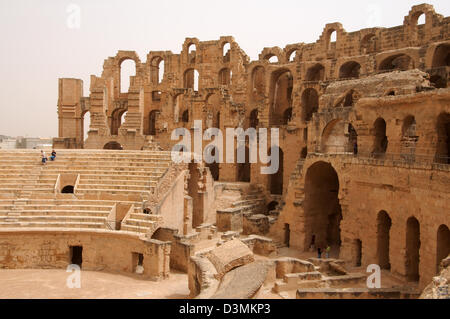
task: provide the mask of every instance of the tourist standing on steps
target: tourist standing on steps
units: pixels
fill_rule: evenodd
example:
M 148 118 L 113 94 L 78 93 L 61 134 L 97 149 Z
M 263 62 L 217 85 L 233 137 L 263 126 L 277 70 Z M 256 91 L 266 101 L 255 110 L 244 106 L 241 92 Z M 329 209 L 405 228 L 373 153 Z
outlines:
M 44 165 L 46 164 L 47 158 L 46 154 L 42 149 L 41 152 L 42 164 Z
M 323 250 L 319 247 L 317 250 L 318 254 L 318 258 L 321 259 L 322 251 Z
M 325 251 L 326 253 L 326 259 L 329 259 L 330 255 L 331 248 L 330 245 L 327 245 L 327 247 Z

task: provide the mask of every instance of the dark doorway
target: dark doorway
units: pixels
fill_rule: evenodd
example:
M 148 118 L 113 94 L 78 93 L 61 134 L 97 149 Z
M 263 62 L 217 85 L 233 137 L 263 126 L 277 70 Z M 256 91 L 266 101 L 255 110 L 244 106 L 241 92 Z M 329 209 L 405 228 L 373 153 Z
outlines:
M 83 247 L 81 246 L 71 246 L 70 249 L 70 254 L 71 264 L 76 265 L 78 265 L 81 269 L 82 263 L 82 257 Z
M 408 281 L 414 282 L 418 282 L 420 278 L 419 272 L 420 254 L 420 248 L 421 244 L 420 239 L 420 225 L 417 219 L 412 217 L 407 220 L 406 243 L 406 276 Z
M 361 267 L 362 263 L 362 242 L 360 239 L 356 239 L 354 242 L 354 266 L 357 267 Z
M 149 117 L 149 135 L 154 136 L 156 135 L 156 119 L 157 111 L 151 111 Z
M 119 143 L 115 142 L 111 142 L 107 143 L 104 147 L 105 150 L 123 150 L 123 148 Z
M 279 152 L 279 167 L 278 171 L 274 174 L 270 176 L 270 186 L 271 194 L 274 195 L 282 195 L 283 193 L 283 185 L 284 163 L 284 154 L 281 148 L 275 146 L 270 149 L 270 154 L 272 154 L 272 152 Z
M 290 247 L 290 226 L 289 224 L 285 224 L 284 229 L 284 244 L 288 247 Z
M 438 230 L 437 237 L 437 248 L 436 257 L 437 273 L 439 273 L 439 267 L 442 260 L 448 256 L 449 256 L 450 252 L 450 232 L 449 228 L 445 225 L 441 225 Z
M 390 260 L 390 231 L 392 223 L 391 219 L 385 211 L 381 211 L 378 215 L 377 222 L 377 251 L 378 263 L 381 269 L 391 269 Z
M 66 194 L 74 194 L 74 186 L 70 185 L 63 187 L 63 190 L 62 188 L 61 193 Z
M 276 210 L 277 206 L 278 208 L 279 203 L 277 201 L 274 201 L 270 202 L 267 206 L 267 210 L 270 214 L 270 212 Z
M 249 153 L 249 148 L 245 146 L 245 163 L 239 163 L 237 164 L 238 170 L 238 182 L 242 182 L 249 183 L 251 180 L 251 167 Z M 238 150 L 238 153 L 243 150 L 241 146 Z
M 305 220 L 305 239 L 304 248 L 306 252 L 310 247 L 311 239 L 314 233 L 316 247 L 326 247 L 328 244 L 339 256 L 339 249 L 341 245 L 340 226 L 342 218 L 342 212 L 339 200 L 339 182 L 337 173 L 330 163 L 322 162 L 317 162 L 308 169 L 305 178 L 305 198 L 304 202 Z

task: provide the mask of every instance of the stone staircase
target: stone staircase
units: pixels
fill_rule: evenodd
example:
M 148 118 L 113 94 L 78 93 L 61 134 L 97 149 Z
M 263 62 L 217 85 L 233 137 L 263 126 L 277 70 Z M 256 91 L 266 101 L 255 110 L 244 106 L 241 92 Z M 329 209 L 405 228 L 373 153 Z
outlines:
M 144 234 L 153 233 L 161 224 L 163 217 L 144 213 L 143 204 L 155 190 L 161 178 L 171 165 L 171 157 L 169 152 L 149 151 L 142 152 L 132 151 L 59 150 L 56 161 L 42 165 L 40 158 L 40 151 L 30 150 L 1 150 L 0 159 L 5 165 L 0 168 L 0 228 L 42 228 L 99 229 L 117 230 Z M 65 175 L 77 176 L 73 194 L 60 194 L 61 188 L 66 185 L 59 184 Z M 110 221 L 109 217 L 118 203 L 131 208 L 122 221 Z

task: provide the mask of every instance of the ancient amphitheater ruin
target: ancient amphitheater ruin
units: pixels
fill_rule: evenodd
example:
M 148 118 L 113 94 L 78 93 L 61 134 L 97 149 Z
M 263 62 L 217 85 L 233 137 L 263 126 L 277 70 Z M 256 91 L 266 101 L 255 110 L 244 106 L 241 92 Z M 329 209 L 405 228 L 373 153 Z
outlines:
M 102 75 L 90 77 L 90 93 L 85 96 L 81 79 L 60 78 L 58 106 L 59 136 L 53 140 L 58 160 L 41 166 L 39 151 L 0 151 L 0 269 L 65 269 L 70 264 L 78 264 L 85 270 L 127 274 L 164 285 L 173 273 L 183 274 L 190 298 L 417 298 L 444 266 L 449 266 L 450 237 L 450 18 L 436 13 L 431 5 L 424 4 L 412 7 L 401 26 L 346 32 L 340 23 L 327 24 L 316 43 L 299 43 L 263 49 L 257 61 L 251 61 L 231 36 L 203 42 L 195 38 L 186 39 L 179 54 L 168 51 L 149 52 L 144 63 L 134 51 L 122 51 L 104 61 Z M 187 128 L 194 136 L 210 128 L 239 128 L 279 128 L 279 146 L 267 151 L 280 153 L 280 166 L 277 174 L 261 175 L 262 163 L 228 163 L 173 163 L 170 150 L 178 141 L 170 137 L 175 128 Z M 121 89 L 121 63 L 127 60 L 135 62 L 135 72 L 127 92 Z M 380 265 L 382 287 L 367 287 L 368 265 Z M 317 248 L 331 247 L 330 258 L 317 258 Z M 89 136 L 84 136 L 84 119 L 90 118 Z M 239 146 L 249 154 L 249 140 Z M 417 24 L 421 15 L 426 17 L 425 24 Z M 212 141 L 204 140 L 201 151 Z M 202 128 L 193 125 L 196 120 L 201 121 Z M 3 160 L 13 156 L 14 162 Z

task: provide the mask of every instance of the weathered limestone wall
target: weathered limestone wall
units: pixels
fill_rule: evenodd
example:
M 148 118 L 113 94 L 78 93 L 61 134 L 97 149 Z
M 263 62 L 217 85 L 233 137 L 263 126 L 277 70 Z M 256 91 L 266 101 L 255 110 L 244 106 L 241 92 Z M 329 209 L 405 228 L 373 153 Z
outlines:
M 0 235 L 0 268 L 14 269 L 43 268 L 65 268 L 71 263 L 70 246 L 83 246 L 82 261 L 82 269 L 96 271 L 106 271 L 126 273 L 132 273 L 134 269 L 132 254 L 136 253 L 143 254 L 144 277 L 154 280 L 160 280 L 169 277 L 169 265 L 170 243 L 153 240 L 143 240 L 135 235 L 97 231 L 87 232 L 73 231 L 15 231 L 1 230 Z

